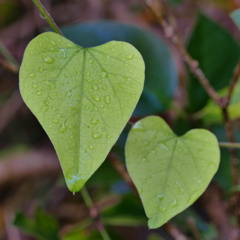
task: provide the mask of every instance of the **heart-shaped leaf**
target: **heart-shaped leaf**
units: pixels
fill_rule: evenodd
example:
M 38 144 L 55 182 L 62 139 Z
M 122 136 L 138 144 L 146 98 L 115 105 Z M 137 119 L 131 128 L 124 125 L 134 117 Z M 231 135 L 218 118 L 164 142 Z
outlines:
M 113 41 L 95 48 L 82 48 L 63 37 L 51 32 L 41 34 L 30 42 L 25 52 L 20 72 L 20 88 L 23 99 L 42 125 L 52 142 L 59 157 L 68 187 L 73 192 L 77 192 L 97 169 L 105 159 L 111 148 L 116 141 L 130 117 L 140 97 L 143 88 L 144 78 L 144 62 L 138 51 L 131 44 Z
M 144 89 L 133 115 L 136 117 L 159 113 L 165 111 L 169 106 L 172 100 L 178 84 L 178 77 L 176 69 L 168 47 L 160 37 L 145 29 L 132 25 L 110 20 L 106 20 L 102 21 L 92 21 L 68 26 L 63 28 L 62 30 L 65 36 L 77 44 L 86 47 L 92 47 L 100 45 L 113 40 L 128 42 L 138 49 L 144 60 L 146 68 Z
M 171 218 L 189 206 L 204 192 L 216 171 L 219 165 L 220 155 L 218 144 L 215 136 L 207 130 L 200 129 L 192 130 L 181 137 L 176 136 L 168 126 L 161 118 L 154 116 L 149 116 L 135 123 L 129 134 L 126 145 L 126 161 L 128 170 L 133 181 L 137 188 L 144 206 L 146 214 L 149 219 L 148 223 L 150 228 L 156 228 L 164 224 Z

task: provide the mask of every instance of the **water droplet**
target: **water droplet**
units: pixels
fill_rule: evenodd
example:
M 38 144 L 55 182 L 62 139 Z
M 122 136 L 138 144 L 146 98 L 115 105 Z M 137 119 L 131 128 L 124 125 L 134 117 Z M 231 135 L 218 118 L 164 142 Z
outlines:
M 105 85 L 101 88 L 104 90 L 108 89 L 107 88 L 107 86 Z
M 64 59 L 68 58 L 67 57 L 66 49 L 65 48 L 61 48 L 63 49 L 60 49 L 60 51 Z
M 148 160 L 145 158 L 143 158 L 142 161 L 145 162 Z
M 95 62 L 91 59 L 90 59 L 87 61 L 91 64 L 93 64 Z
M 110 96 L 105 96 L 104 99 L 105 103 L 108 104 L 110 103 Z
M 147 146 L 151 145 L 150 144 L 150 142 L 148 141 L 144 141 L 144 145 Z
M 162 194 L 157 195 L 157 197 L 161 202 L 163 200 L 164 196 L 163 192 Z
M 159 205 L 159 211 L 163 213 L 166 213 L 167 210 L 166 207 L 161 206 L 163 205 Z
M 92 89 L 94 90 L 98 90 L 98 86 L 96 84 L 92 84 Z
M 124 82 L 120 82 L 119 81 L 118 86 L 122 88 L 126 88 L 126 84 Z
M 53 123 L 58 124 L 60 122 L 56 119 L 53 119 Z
M 28 75 L 30 76 L 28 77 L 34 78 L 36 76 L 34 75 L 36 74 L 32 73 Z
M 41 107 L 41 111 L 45 112 L 48 111 L 49 107 L 45 105 L 46 106 Z
M 52 40 L 51 42 L 53 46 L 54 45 L 55 47 L 56 43 L 56 42 Z
M 40 96 L 41 94 L 42 96 L 42 91 L 37 91 L 36 94 Z
M 134 53 L 133 55 L 132 53 L 128 55 L 127 58 L 128 59 L 133 59 L 134 55 Z
M 178 204 L 178 203 L 176 199 L 175 199 L 169 203 L 169 207 L 173 208 L 179 205 Z
M 139 193 L 142 193 L 143 191 L 140 187 L 138 190 Z
M 56 60 L 46 54 L 44 52 L 42 55 L 43 61 L 47 63 L 47 64 L 51 64 Z
M 110 135 L 108 135 L 107 138 L 112 138 L 112 136 Z
M 55 84 L 51 82 L 47 81 L 44 81 L 45 84 L 49 87 L 51 88 L 49 89 L 53 89 L 51 90 L 55 89 Z
M 101 75 L 103 78 L 107 78 L 108 76 L 108 74 L 107 73 L 103 71 L 101 74 Z
M 90 83 L 94 81 L 94 79 L 88 79 L 87 82 Z
M 62 133 L 66 132 L 67 128 L 65 125 L 65 123 L 63 122 L 60 129 L 60 133 Z
M 89 147 L 92 151 L 94 148 L 91 144 Z
M 66 97 L 70 98 L 71 96 L 72 98 L 72 91 L 68 91 Z
M 43 72 L 45 70 L 43 68 L 39 68 L 38 70 L 39 72 Z
M 101 131 L 104 132 L 106 132 L 107 128 L 105 127 L 101 127 Z
M 95 101 L 100 102 L 101 101 L 101 97 L 98 95 L 93 95 L 92 97 Z
M 92 118 L 91 121 L 92 124 L 98 124 L 99 123 L 99 119 L 97 118 Z
M 94 139 L 99 139 L 102 135 L 102 133 L 93 133 L 92 136 Z
M 36 84 L 33 84 L 32 86 L 33 88 L 37 88 L 40 87 Z
M 178 193 L 181 195 L 184 193 L 184 190 L 179 181 L 176 181 Z
M 137 121 L 139 122 L 136 122 L 132 128 L 137 131 L 144 132 L 145 130 L 145 129 L 142 124 L 141 121 Z

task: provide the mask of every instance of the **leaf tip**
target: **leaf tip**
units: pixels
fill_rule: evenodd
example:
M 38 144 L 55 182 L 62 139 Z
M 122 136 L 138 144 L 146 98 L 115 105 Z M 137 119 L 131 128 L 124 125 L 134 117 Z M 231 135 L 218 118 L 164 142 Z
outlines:
M 75 193 L 79 192 L 85 184 L 88 179 L 89 178 L 83 177 L 81 177 L 77 175 L 71 175 L 70 178 L 66 178 L 66 182 L 69 190 L 73 193 L 74 196 L 75 194 Z
M 154 214 L 154 216 L 148 220 L 148 225 L 149 229 L 155 229 L 161 227 L 165 222 L 163 218 L 163 216 L 158 213 Z

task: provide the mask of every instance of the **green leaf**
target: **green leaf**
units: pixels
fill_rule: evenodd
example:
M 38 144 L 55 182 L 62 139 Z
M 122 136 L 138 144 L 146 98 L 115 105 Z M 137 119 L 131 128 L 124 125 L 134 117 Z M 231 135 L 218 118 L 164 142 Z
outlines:
M 126 145 L 126 159 L 127 167 L 131 177 L 139 192 L 146 214 L 149 219 L 148 224 L 150 228 L 156 228 L 164 224 L 171 218 L 191 205 L 204 191 L 207 187 L 218 167 L 220 158 L 218 143 L 216 137 L 206 130 L 200 129 L 192 130 L 181 137 L 176 136 L 164 121 L 159 117 L 151 116 L 143 119 L 135 123 L 129 134 Z
M 200 14 L 196 25 L 189 41 L 187 49 L 191 56 L 199 62 L 199 66 L 203 71 L 209 81 L 213 87 L 217 90 L 219 90 L 228 85 L 232 78 L 234 70 L 240 56 L 239 51 L 239 45 L 231 35 L 224 29 L 216 23 L 204 15 Z M 195 112 L 199 110 L 205 106 L 209 98 L 205 90 L 203 89 L 198 80 L 193 74 L 189 74 L 189 83 L 188 94 L 189 102 L 188 108 L 190 112 Z
M 113 21 L 98 21 L 96 22 L 89 22 L 65 27 L 62 30 L 65 36 L 77 44 L 86 47 L 91 47 L 106 43 L 107 42 L 113 40 L 128 42 L 138 49 L 142 56 L 146 65 L 146 75 L 143 93 L 137 106 L 134 112 L 134 116 L 144 116 L 157 113 L 162 112 L 168 108 L 175 92 L 178 82 L 178 77 L 176 69 L 168 47 L 160 37 L 145 29 L 134 26 Z
M 80 47 L 65 38 L 50 32 L 41 34 L 30 42 L 25 52 L 20 72 L 20 88 L 23 99 L 42 125 L 52 142 L 59 157 L 66 181 L 69 189 L 73 192 L 79 191 L 85 183 L 98 168 L 104 160 L 119 136 L 130 117 L 139 99 L 143 88 L 144 76 L 144 63 L 140 54 L 134 47 L 127 43 L 113 41 L 103 45 L 89 49 Z
M 236 9 L 238 10 L 233 11 L 230 15 L 232 19 L 240 30 L 240 9 Z
M 207 104 L 197 115 L 204 123 L 208 125 L 217 124 L 221 124 L 223 121 L 222 109 L 218 106 L 217 107 L 216 103 L 211 99 L 210 98 Z M 234 88 L 230 103 L 228 107 L 229 117 L 232 120 L 236 119 L 240 117 L 240 110 L 239 112 L 240 106 L 240 82 L 238 81 Z M 229 86 L 225 88 L 218 91 L 219 96 L 226 96 L 229 91 Z
M 162 240 L 162 238 L 158 235 L 154 233 L 153 233 L 149 235 L 148 240 Z
M 34 219 L 30 219 L 23 214 L 22 212 L 18 212 L 15 217 L 14 224 L 14 225 L 18 227 L 26 233 L 34 237 L 39 240 L 58 240 L 58 224 L 56 220 L 51 216 L 46 214 L 40 209 L 36 209 L 35 215 Z

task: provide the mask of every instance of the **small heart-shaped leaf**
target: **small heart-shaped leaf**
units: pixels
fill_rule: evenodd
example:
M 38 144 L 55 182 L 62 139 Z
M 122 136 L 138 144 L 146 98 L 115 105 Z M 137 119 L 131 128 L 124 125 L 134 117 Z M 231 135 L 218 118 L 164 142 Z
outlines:
M 113 41 L 94 48 L 82 48 L 55 33 L 48 32 L 40 35 L 30 42 L 25 52 L 20 72 L 20 88 L 22 96 L 27 105 L 38 119 L 51 140 L 59 157 L 68 187 L 73 192 L 79 191 L 84 184 L 102 163 L 119 136 L 130 117 L 141 95 L 144 81 L 144 62 L 138 51 L 131 44 Z
M 149 219 L 148 223 L 150 228 L 155 228 L 159 227 L 165 223 L 171 218 L 191 205 L 205 190 L 218 168 L 220 157 L 218 143 L 215 136 L 207 130 L 200 129 L 192 130 L 181 137 L 176 136 L 165 122 L 161 118 L 154 116 L 149 116 L 135 123 L 129 134 L 126 145 L 126 161 L 128 170 L 131 177 L 139 192 L 146 214 Z

